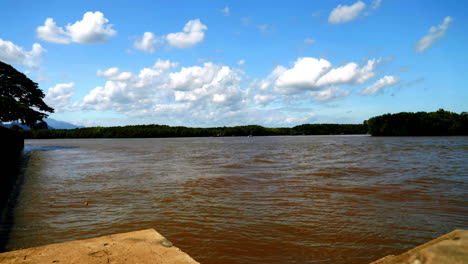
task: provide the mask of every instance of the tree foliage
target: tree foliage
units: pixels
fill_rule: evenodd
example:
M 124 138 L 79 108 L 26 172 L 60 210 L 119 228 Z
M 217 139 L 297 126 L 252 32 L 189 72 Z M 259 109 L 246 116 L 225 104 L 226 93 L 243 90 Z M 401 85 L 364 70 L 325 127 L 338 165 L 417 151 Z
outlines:
M 0 61 L 0 121 L 7 122 L 14 121 L 18 121 L 33 128 L 37 121 L 39 121 L 48 116 L 45 112 L 52 112 L 55 110 L 44 103 L 43 99 L 45 95 L 38 87 L 38 84 L 32 81 L 23 74 L 11 66 Z
M 405 112 L 394 114 L 387 114 L 371 118 L 365 122 L 367 125 L 369 133 L 374 136 L 435 136 L 458 135 L 468 135 L 468 113 L 464 112 L 458 114 L 440 109 L 435 112 L 419 112 L 415 113 Z
M 366 127 L 362 124 L 307 124 L 290 128 L 269 128 L 257 125 L 229 127 L 195 128 L 179 126 L 173 127 L 165 125 L 144 125 L 117 127 L 96 127 L 73 129 L 25 130 L 21 131 L 25 138 L 141 138 L 164 137 L 205 137 L 228 136 L 264 136 L 287 135 L 309 135 L 366 134 Z

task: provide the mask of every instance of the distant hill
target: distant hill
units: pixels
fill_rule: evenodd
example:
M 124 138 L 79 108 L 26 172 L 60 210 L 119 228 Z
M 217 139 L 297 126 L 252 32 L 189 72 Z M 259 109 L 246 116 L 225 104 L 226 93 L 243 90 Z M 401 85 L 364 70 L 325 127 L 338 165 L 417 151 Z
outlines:
M 44 120 L 48 125 L 50 130 L 51 129 L 71 129 L 80 128 L 84 128 L 83 126 L 79 126 L 66 122 L 57 120 L 50 118 L 45 118 Z
M 50 118 L 45 118 L 44 120 L 47 124 L 50 130 L 51 129 L 67 129 L 84 128 L 84 126 L 79 126 L 66 122 L 57 120 Z M 3 123 L 0 122 L 0 126 L 6 127 L 9 128 L 13 126 L 14 125 L 16 125 L 20 127 L 25 130 L 31 129 L 27 126 L 15 121 L 7 124 Z
M 16 125 L 23 129 L 27 130 L 31 129 L 29 127 L 20 123 L 15 121 L 16 122 L 7 123 L 9 124 L 1 123 L 0 121 L 0 126 L 4 127 L 9 128 L 15 125 Z

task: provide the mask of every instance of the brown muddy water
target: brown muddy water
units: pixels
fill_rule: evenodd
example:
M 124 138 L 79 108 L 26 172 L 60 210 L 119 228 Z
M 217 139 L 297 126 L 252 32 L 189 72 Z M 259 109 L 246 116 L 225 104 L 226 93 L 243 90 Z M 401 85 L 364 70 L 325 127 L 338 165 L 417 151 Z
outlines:
M 20 192 L 7 219 L 2 222 L 2 231 L 8 226 L 9 233 L 2 232 L 0 239 L 7 240 L 6 250 L 11 250 L 109 234 L 154 228 L 200 263 L 368 263 L 389 254 L 396 254 L 457 228 L 468 229 L 468 137 L 425 137 L 379 138 L 364 136 L 300 136 L 296 137 L 121 139 L 26 140 L 26 152 L 30 154 Z

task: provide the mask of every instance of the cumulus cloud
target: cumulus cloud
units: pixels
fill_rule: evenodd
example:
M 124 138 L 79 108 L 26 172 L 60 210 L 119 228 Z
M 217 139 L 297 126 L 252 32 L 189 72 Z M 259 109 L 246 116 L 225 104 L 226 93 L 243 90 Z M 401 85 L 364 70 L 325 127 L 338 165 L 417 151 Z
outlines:
M 243 60 L 239 60 L 237 64 L 239 65 L 243 65 L 247 62 L 246 61 L 242 59 Z
M 115 67 L 102 71 L 104 70 L 98 70 L 97 72 L 97 76 L 107 78 L 108 80 L 119 81 L 125 81 L 130 79 L 133 77 L 132 73 L 128 72 L 120 72 L 119 68 Z
M 32 44 L 32 49 L 29 51 L 24 50 L 24 48 L 13 43 L 14 42 L 4 40 L 0 38 L 0 60 L 10 64 L 25 65 L 36 70 L 39 66 L 42 55 L 42 53 L 46 51 L 40 44 L 36 43 Z
M 331 66 L 331 63 L 324 59 L 318 59 L 307 57 L 297 59 L 292 68 L 287 70 L 280 75 L 275 84 L 277 92 L 281 94 L 289 94 L 297 92 L 303 90 L 318 87 L 316 83 L 321 76 L 327 72 L 328 72 Z
M 255 103 L 259 105 L 266 105 L 270 103 L 275 100 L 275 96 L 271 94 L 256 94 L 254 97 Z
M 146 52 L 150 53 L 154 53 L 156 51 L 157 37 L 151 32 L 145 32 L 141 38 L 137 39 L 134 43 L 133 47 L 136 49 Z
M 369 95 L 373 95 L 377 93 L 382 92 L 385 87 L 391 86 L 396 84 L 400 82 L 400 78 L 397 76 L 384 76 L 384 77 L 380 79 L 373 84 L 369 86 L 365 89 L 361 91 L 360 90 L 360 94 L 368 96 Z
M 334 8 L 330 14 L 328 19 L 329 23 L 337 24 L 341 23 L 345 23 L 351 21 L 355 19 L 362 13 L 366 6 L 366 4 L 361 1 L 359 1 L 350 6 L 344 5 L 339 5 L 335 8 Z
M 106 24 L 110 21 L 105 18 L 103 13 L 98 11 L 94 12 L 87 12 L 83 15 L 83 19 L 72 24 L 66 24 L 65 28 L 57 26 L 53 18 L 47 18 L 43 26 L 39 26 L 36 30 L 38 38 L 48 42 L 63 44 L 68 44 L 73 42 L 85 44 L 92 44 L 106 42 L 118 33 L 113 29 L 111 24 Z
M 188 48 L 193 46 L 203 41 L 205 35 L 205 31 L 209 28 L 198 19 L 194 19 L 196 20 L 191 20 L 187 22 L 183 29 L 183 32 L 172 33 L 168 34 L 165 38 L 170 45 L 177 48 Z
M 416 45 L 416 52 L 420 53 L 424 51 L 434 44 L 437 40 L 441 39 L 445 34 L 450 24 L 453 20 L 453 18 L 449 16 L 447 16 L 441 24 L 437 26 L 433 26 L 430 28 L 429 33 L 418 41 Z
M 56 86 L 52 87 L 49 88 L 47 93 L 44 99 L 47 104 L 54 108 L 56 112 L 60 112 L 66 110 L 67 110 L 68 106 L 70 106 L 70 100 L 71 98 L 74 94 L 74 85 L 75 85 L 72 81 L 71 83 L 57 84 Z
M 169 74 L 169 87 L 175 91 L 175 102 L 182 102 L 203 101 L 203 104 L 208 105 L 214 104 L 226 106 L 230 108 L 237 108 L 243 101 L 244 93 L 240 88 L 240 83 L 241 79 L 238 74 L 227 66 L 221 66 L 210 63 L 205 63 L 203 67 L 197 66 L 189 67 L 187 68 L 183 67 L 180 72 L 173 73 Z
M 264 106 L 279 100 L 283 102 L 288 103 L 309 99 L 314 101 L 323 102 L 337 100 L 347 97 L 351 94 L 350 90 L 339 87 L 339 85 L 351 85 L 355 86 L 364 84 L 375 76 L 376 67 L 383 59 L 370 59 L 364 64 L 360 65 L 351 61 L 343 66 L 335 67 L 328 61 L 322 58 L 303 57 L 297 59 L 290 68 L 279 65 L 264 79 L 251 81 L 249 89 L 250 94 L 256 104 Z
M 323 101 L 321 102 L 336 100 L 347 97 L 351 94 L 351 91 L 337 87 L 330 87 L 323 90 L 309 92 L 313 99 L 317 101 Z
M 340 67 L 332 69 L 326 74 L 321 77 L 317 82 L 317 86 L 322 86 L 342 84 L 346 83 L 351 84 L 362 84 L 376 75 L 374 71 L 376 65 L 382 60 L 380 59 L 372 59 L 368 60 L 367 64 L 360 69 L 357 63 L 352 62 Z
M 178 67 L 179 63 L 175 62 L 172 62 L 168 60 L 164 60 L 158 59 L 153 66 L 154 69 L 157 69 L 165 71 L 174 69 Z
M 241 88 L 241 76 L 238 71 L 229 67 L 208 62 L 199 66 L 183 67 L 177 71 L 178 63 L 165 60 L 158 59 L 153 66 L 140 70 L 138 74 L 122 71 L 116 67 L 98 71 L 97 75 L 106 79 L 105 84 L 92 89 L 76 106 L 83 110 L 108 110 L 122 113 L 128 116 L 145 118 L 150 117 L 158 119 L 163 117 L 167 120 L 183 118 L 185 125 L 197 121 L 199 125 L 205 122 L 216 120 L 223 120 L 227 115 L 237 111 L 245 106 L 247 101 L 247 92 Z
M 309 90 L 319 90 L 324 87 L 342 84 L 352 84 L 350 85 L 362 84 L 376 75 L 374 71 L 376 64 L 380 62 L 380 59 L 374 59 L 368 60 L 367 64 L 360 68 L 357 63 L 352 62 L 340 67 L 332 68 L 332 64 L 328 61 L 324 59 L 319 59 L 308 57 L 300 58 L 295 62 L 293 67 L 282 73 L 275 82 L 275 91 L 281 94 L 294 94 Z
M 69 32 L 67 32 L 62 28 L 57 26 L 53 19 L 51 18 L 47 18 L 44 24 L 44 26 L 39 26 L 36 30 L 38 38 L 49 42 L 63 44 L 67 44 L 71 43 L 71 39 L 69 35 Z
M 253 84 L 258 87 L 260 91 L 265 92 L 269 92 L 273 90 L 274 86 L 274 84 L 281 75 L 288 69 L 280 65 L 279 65 L 275 67 L 275 68 L 269 75 L 268 77 L 262 80 L 253 82 L 255 83 Z

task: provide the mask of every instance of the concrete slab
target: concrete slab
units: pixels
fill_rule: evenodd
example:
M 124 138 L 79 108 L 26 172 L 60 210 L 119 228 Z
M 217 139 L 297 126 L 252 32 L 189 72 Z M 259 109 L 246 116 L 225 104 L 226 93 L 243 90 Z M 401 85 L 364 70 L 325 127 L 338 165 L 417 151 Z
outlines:
M 0 263 L 5 264 L 15 264 L 24 263 L 39 264 L 48 263 L 65 264 L 69 263 L 108 264 L 175 264 L 200 264 L 176 247 L 168 240 L 153 229 L 149 229 L 140 231 L 111 235 L 85 240 L 78 240 L 14 251 L 3 253 L 0 254 Z
M 372 264 L 468 264 L 468 230 L 456 230 L 449 233 L 406 252 L 400 255 L 390 255 L 371 263 Z

